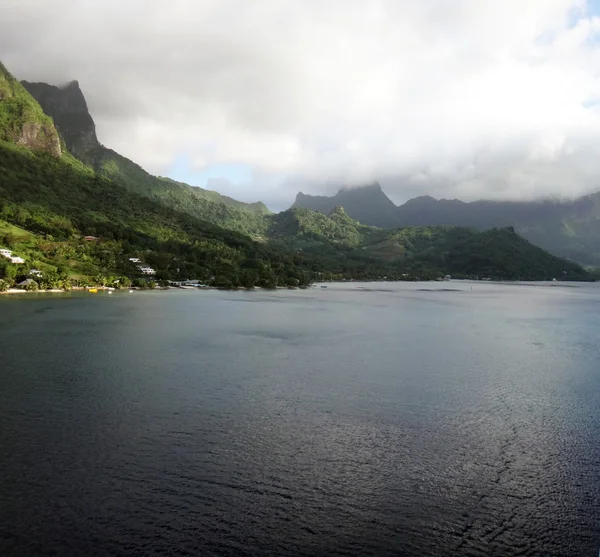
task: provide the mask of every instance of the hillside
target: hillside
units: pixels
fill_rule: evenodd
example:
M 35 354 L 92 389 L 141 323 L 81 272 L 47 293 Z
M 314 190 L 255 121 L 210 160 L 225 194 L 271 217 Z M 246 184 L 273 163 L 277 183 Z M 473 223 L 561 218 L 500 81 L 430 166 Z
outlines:
M 529 202 L 476 201 L 467 203 L 454 199 L 435 199 L 429 196 L 417 197 L 396 208 L 382 190 L 368 186 L 347 191 L 340 191 L 336 196 L 328 197 L 309 196 L 299 193 L 293 207 L 303 207 L 327 214 L 336 205 L 343 206 L 348 215 L 365 224 L 382 227 L 447 225 L 472 227 L 481 230 L 502 227 L 513 227 L 524 238 L 556 255 L 586 264 L 600 266 L 600 193 L 582 197 L 572 201 L 561 202 L 553 200 L 544 200 Z
M 308 253 L 333 253 L 355 258 L 368 258 L 389 269 L 399 269 L 413 276 L 424 278 L 435 278 L 447 274 L 467 278 L 491 278 L 503 280 L 589 280 L 589 274 L 578 264 L 553 256 L 522 238 L 512 228 L 496 229 L 480 232 L 474 229 L 453 226 L 409 227 L 397 229 L 381 229 L 363 225 L 350 218 L 341 207 L 337 207 L 328 216 L 306 209 L 291 209 L 274 217 L 270 232 L 272 236 Z
M 260 219 L 255 216 L 268 214 L 270 210 L 262 203 L 244 203 L 218 193 L 149 174 L 140 166 L 116 152 L 100 144 L 97 138 L 95 124 L 89 112 L 86 100 L 76 80 L 63 87 L 58 87 L 43 83 L 32 83 L 24 81 L 23 86 L 38 101 L 44 112 L 52 117 L 59 132 L 64 139 L 67 149 L 80 160 L 91 166 L 101 175 L 117 182 L 131 191 L 158 201 L 175 209 L 234 230 L 247 232 L 252 228 L 260 227 Z M 226 207 L 213 207 L 216 203 Z

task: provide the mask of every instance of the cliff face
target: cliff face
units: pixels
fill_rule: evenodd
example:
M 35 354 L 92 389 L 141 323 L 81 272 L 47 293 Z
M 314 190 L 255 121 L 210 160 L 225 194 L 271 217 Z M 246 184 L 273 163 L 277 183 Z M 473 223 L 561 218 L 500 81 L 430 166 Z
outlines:
M 87 160 L 89 152 L 100 146 L 96 134 L 95 124 L 89 112 L 86 101 L 77 81 L 73 81 L 62 87 L 58 87 L 44 83 L 30 83 L 25 81 L 21 83 L 27 91 L 38 101 L 44 112 L 52 117 L 64 140 L 67 148 L 73 155 L 82 160 Z
M 0 64 L 0 140 L 11 142 L 36 150 L 45 152 L 55 157 L 61 157 L 62 153 L 59 135 L 51 119 L 43 111 L 40 106 L 14 77 Z

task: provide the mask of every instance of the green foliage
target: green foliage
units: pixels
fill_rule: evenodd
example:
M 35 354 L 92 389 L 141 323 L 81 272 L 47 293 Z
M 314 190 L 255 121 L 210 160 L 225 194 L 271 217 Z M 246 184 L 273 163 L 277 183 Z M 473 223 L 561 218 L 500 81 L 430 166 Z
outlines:
M 26 284 L 24 289 L 27 291 L 37 291 L 39 288 L 39 286 L 37 282 L 35 281 L 31 281 L 27 285 Z
M 20 83 L 8 72 L 0 62 L 0 141 L 7 141 L 27 143 L 31 147 L 50 152 L 56 155 L 60 153 L 58 135 L 53 125 L 52 119 L 45 114 L 37 102 L 31 97 Z
M 243 203 L 217 193 L 164 178 L 153 176 L 132 161 L 105 147 L 99 145 L 82 155 L 82 160 L 92 166 L 100 176 L 115 182 L 129 191 L 158 202 L 162 205 L 222 227 L 249 235 L 261 235 L 265 231 L 267 223 L 263 217 L 270 213 L 263 203 L 248 204 Z

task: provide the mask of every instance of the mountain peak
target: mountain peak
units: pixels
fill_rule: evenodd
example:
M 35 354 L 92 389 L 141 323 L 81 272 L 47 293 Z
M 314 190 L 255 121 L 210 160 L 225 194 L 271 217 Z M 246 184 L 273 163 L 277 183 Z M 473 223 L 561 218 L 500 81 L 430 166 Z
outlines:
M 77 80 L 73 80 L 65 85 L 59 87 L 40 82 L 31 83 L 23 80 L 22 84 L 39 103 L 46 114 L 52 117 L 61 133 L 68 149 L 71 153 L 81 160 L 88 161 L 90 152 L 100 146 L 96 135 L 95 124 L 91 116 L 83 93 Z
M 404 206 L 411 205 L 415 206 L 419 205 L 423 206 L 424 205 L 430 205 L 437 204 L 438 200 L 431 196 L 427 195 L 421 195 L 423 196 L 418 196 L 407 201 Z
M 359 187 L 343 187 L 332 197 L 306 195 L 299 191 L 292 208 L 307 208 L 328 215 L 338 207 L 343 207 L 343 214 L 364 224 L 375 226 L 394 226 L 396 219 L 395 215 L 396 207 L 383 191 L 378 181 Z

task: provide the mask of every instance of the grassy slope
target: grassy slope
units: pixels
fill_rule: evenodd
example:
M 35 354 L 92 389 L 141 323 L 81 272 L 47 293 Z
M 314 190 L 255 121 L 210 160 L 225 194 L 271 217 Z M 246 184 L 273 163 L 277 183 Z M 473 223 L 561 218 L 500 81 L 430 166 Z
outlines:
M 247 210 L 261 214 L 270 214 L 270 212 L 266 205 L 260 201 L 252 203 L 242 202 L 219 193 L 219 192 L 189 185 L 185 183 L 176 181 L 166 177 L 156 177 L 159 179 L 171 185 L 177 185 L 193 193 L 196 198 L 201 199 L 215 203 L 221 203 L 238 209 Z
M 245 204 L 213 192 L 151 175 L 138 165 L 108 148 L 98 147 L 87 154 L 84 160 L 92 165 L 100 175 L 112 180 L 126 188 L 130 191 L 157 201 L 169 207 L 228 229 L 251 235 L 259 235 L 265 231 L 264 215 L 268 214 L 268 209 L 262 204 Z

